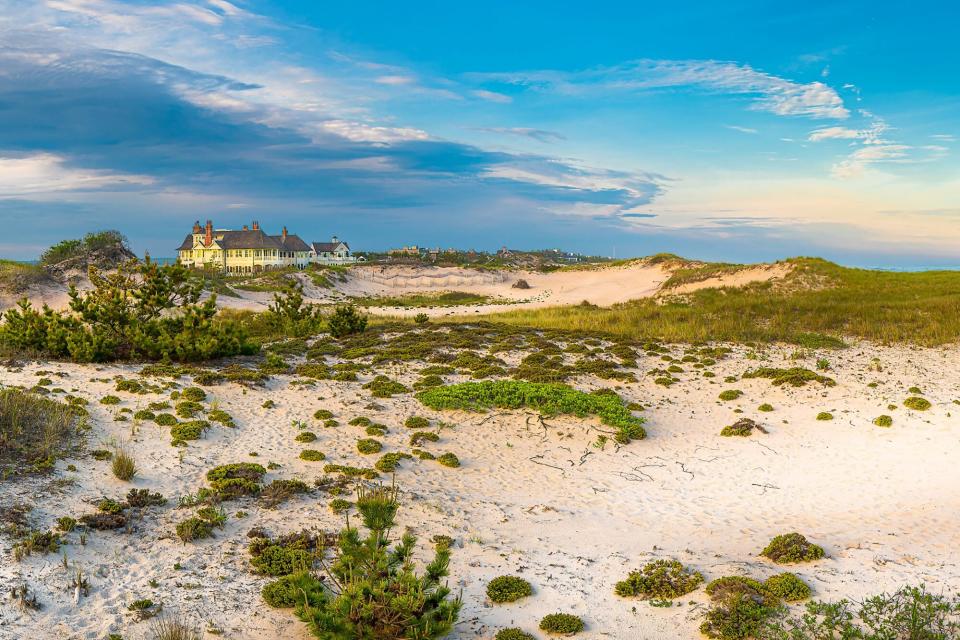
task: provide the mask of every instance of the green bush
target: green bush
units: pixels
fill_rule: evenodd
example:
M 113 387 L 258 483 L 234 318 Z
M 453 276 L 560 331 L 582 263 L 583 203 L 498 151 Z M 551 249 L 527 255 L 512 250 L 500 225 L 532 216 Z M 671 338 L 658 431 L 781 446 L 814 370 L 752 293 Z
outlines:
M 774 411 L 774 408 L 771 404 L 767 403 L 763 403 L 758 407 L 758 411 L 765 412 L 770 412 Z
M 709 638 L 724 640 L 751 640 L 762 637 L 762 633 L 767 627 L 769 620 L 780 612 L 779 605 L 760 596 L 755 596 L 745 593 L 735 593 L 715 603 L 709 610 L 699 630 Z
M 333 418 L 334 414 L 330 411 L 325 409 L 318 409 L 314 414 L 314 418 L 318 420 L 325 420 Z
M 742 391 L 738 389 L 729 389 L 721 392 L 718 396 L 720 400 L 725 401 L 730 401 L 735 400 L 739 398 L 743 395 Z
M 502 629 L 495 635 L 494 640 L 535 640 L 534 636 L 516 627 Z
M 359 452 L 366 455 L 380 452 L 383 448 L 382 443 L 374 439 L 361 439 L 357 441 L 356 445 Z
M 411 459 L 412 455 L 401 452 L 392 452 L 384 455 L 374 465 L 377 470 L 386 473 L 393 473 L 399 466 L 399 464 L 402 459 Z
M 185 400 L 195 402 L 201 402 L 205 400 L 207 396 L 206 392 L 202 388 L 196 387 L 188 387 L 181 392 L 181 397 Z
M 283 576 L 298 572 L 309 571 L 314 564 L 315 554 L 314 550 L 279 544 L 272 544 L 261 549 L 251 560 L 256 572 L 263 575 L 276 576 Z
M 369 480 L 376 479 L 379 475 L 375 469 L 354 467 L 345 465 L 332 464 L 328 464 L 324 466 L 324 473 L 337 473 L 349 477 L 361 477 Z
M 34 310 L 26 299 L 3 314 L 4 321 L 0 328 L 0 343 L 11 350 L 41 353 L 48 357 L 84 362 L 130 359 L 196 361 L 253 352 L 256 348 L 248 342 L 239 323 L 217 317 L 216 296 L 200 303 L 203 283 L 182 265 L 141 264 L 131 260 L 109 274 L 92 267 L 89 273 L 93 290 L 81 292 L 75 287 L 70 287 L 70 311 L 57 312 L 45 306 L 39 311 Z
M 201 438 L 204 431 L 209 428 L 209 422 L 202 420 L 194 420 L 194 421 L 179 423 L 170 428 L 171 437 L 174 443 L 191 440 L 197 440 Z
M 118 447 L 115 451 L 112 462 L 111 469 L 114 476 L 123 481 L 131 481 L 136 474 L 137 470 L 136 462 L 124 447 Z
M 317 450 L 308 449 L 301 451 L 299 458 L 306 461 L 323 461 L 326 457 L 324 453 Z
M 788 384 L 792 386 L 799 387 L 804 385 L 808 382 L 814 381 L 830 387 L 835 386 L 836 382 L 831 378 L 824 376 L 805 368 L 797 367 L 784 369 L 767 367 L 761 367 L 756 369 L 750 370 L 743 374 L 742 378 L 769 378 L 774 385 L 781 385 Z
M 525 597 L 531 596 L 533 592 L 531 584 L 522 578 L 515 576 L 499 576 L 489 582 L 486 589 L 486 593 L 489 599 L 495 603 L 510 603 Z
M 441 439 L 438 434 L 434 432 L 418 431 L 410 435 L 409 444 L 415 447 L 421 445 L 424 441 L 437 442 Z
M 185 543 L 206 538 L 213 537 L 213 530 L 214 524 L 208 520 L 198 517 L 192 517 L 177 524 L 176 528 L 176 532 L 181 541 Z
M 338 305 L 335 309 L 334 313 L 330 316 L 327 322 L 327 328 L 329 333 L 335 338 L 341 338 L 353 334 L 362 333 L 366 329 L 368 322 L 367 317 L 359 312 L 355 306 L 351 305 Z
M 578 617 L 574 615 L 565 613 L 553 613 L 542 618 L 539 624 L 539 629 L 548 633 L 555 634 L 575 634 L 584 630 L 584 622 Z
M 927 399 L 915 396 L 906 399 L 903 403 L 904 406 L 910 409 L 920 411 L 928 410 L 933 405 Z
M 769 577 L 763 584 L 764 588 L 770 593 L 787 602 L 792 602 L 802 600 L 810 597 L 811 593 L 810 587 L 801 579 L 793 573 L 785 572 Z
M 742 418 L 731 425 L 726 426 L 721 430 L 720 435 L 726 437 L 731 437 L 735 436 L 744 437 L 750 436 L 754 429 L 766 434 L 766 430 L 760 426 L 757 422 L 749 418 Z
M 456 468 L 460 466 L 460 462 L 457 456 L 450 452 L 448 452 L 441 455 L 436 458 L 437 462 L 443 466 L 452 468 Z
M 891 416 L 887 415 L 880 415 L 872 421 L 874 425 L 881 427 L 889 427 L 893 425 L 893 420 Z
M 349 509 L 353 506 L 352 502 L 348 500 L 340 498 L 332 500 L 329 504 L 330 509 L 335 513 L 339 514 Z
M 642 439 L 646 435 L 642 425 L 645 419 L 633 415 L 616 394 L 591 394 L 582 392 L 562 384 L 504 380 L 471 382 L 428 389 L 417 393 L 416 398 L 426 406 L 436 410 L 455 409 L 479 411 L 494 408 L 518 409 L 526 407 L 540 411 L 544 416 L 564 414 L 579 416 L 598 415 L 603 423 L 618 430 L 617 441 L 624 444 L 634 439 Z
M 407 387 L 382 375 L 378 375 L 370 382 L 363 385 L 363 388 L 372 391 L 372 395 L 377 398 L 389 398 L 396 394 L 405 393 L 410 391 Z
M 814 561 L 825 557 L 823 548 L 810 542 L 801 534 L 795 532 L 775 536 L 760 554 L 779 564 Z
M 182 401 L 177 403 L 175 412 L 178 417 L 186 419 L 194 417 L 197 413 L 201 412 L 204 409 L 200 403 L 187 400 L 188 401 Z
M 702 574 L 684 567 L 679 561 L 661 559 L 646 564 L 641 570 L 630 572 L 626 580 L 618 582 L 615 586 L 615 593 L 622 597 L 638 597 L 646 599 L 655 599 L 672 600 L 695 590 L 704 580 Z
M 67 453 L 79 435 L 76 416 L 72 406 L 13 388 L 0 390 L 0 461 L 4 468 L 4 474 L 24 472 L 47 471 L 52 469 L 55 461 Z M 108 460 L 112 455 L 109 451 L 105 451 Z M 96 452 L 90 452 L 96 458 Z
M 325 603 L 326 599 L 324 595 L 323 583 L 308 572 L 300 572 L 283 576 L 276 580 L 268 583 L 261 589 L 261 594 L 265 602 L 270 606 L 276 608 L 293 608 L 306 599 L 307 606 L 314 607 L 320 607 Z
M 295 438 L 296 441 L 302 443 L 307 443 L 314 442 L 317 438 L 316 434 L 312 432 L 307 431 L 303 431 L 298 434 Z
M 121 399 L 114 395 L 106 395 L 101 398 L 99 402 L 104 405 L 116 405 L 120 403 Z
M 172 426 L 177 424 L 178 422 L 177 418 L 174 415 L 166 413 L 160 413 L 155 416 L 154 421 L 157 425 L 162 426 Z
M 358 489 L 357 506 L 362 521 L 369 533 L 363 539 L 358 529 L 349 526 L 340 532 L 335 551 L 335 556 L 327 571 L 330 598 L 321 604 L 306 603 L 297 606 L 296 615 L 307 624 L 313 635 L 319 638 L 412 638 L 428 640 L 446 637 L 453 630 L 461 605 L 460 599 L 450 599 L 450 589 L 440 581 L 448 574 L 449 550 L 437 550 L 434 559 L 426 566 L 422 575 L 416 574 L 412 556 L 417 540 L 408 531 L 392 549 L 390 536 L 399 506 L 397 488 L 382 486 Z
M 405 420 L 404 425 L 405 427 L 413 429 L 421 429 L 428 428 L 430 424 L 428 419 L 418 416 L 410 416 Z
M 960 636 L 960 597 L 928 592 L 924 585 L 902 587 L 893 593 L 885 593 L 869 597 L 858 603 L 842 600 L 833 603 L 821 602 L 808 602 L 803 612 L 792 617 L 780 616 L 770 625 L 769 638 L 787 638 L 801 640 L 840 639 L 849 640 L 954 640 Z
M 827 412 L 821 412 L 816 415 L 816 420 L 821 421 L 829 421 L 834 419 L 833 413 Z
M 266 473 L 266 469 L 261 465 L 257 463 L 242 462 L 240 463 L 233 463 L 217 466 L 207 471 L 206 476 L 207 480 L 212 481 L 240 478 L 259 482 Z

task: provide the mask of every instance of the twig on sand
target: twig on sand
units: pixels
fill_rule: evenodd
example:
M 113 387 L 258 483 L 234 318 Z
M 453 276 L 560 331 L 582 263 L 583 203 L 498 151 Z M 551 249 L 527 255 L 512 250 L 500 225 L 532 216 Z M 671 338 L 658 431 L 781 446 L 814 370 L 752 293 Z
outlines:
M 751 485 L 762 488 L 762 492 L 761 495 L 766 493 L 768 489 L 774 489 L 779 490 L 779 487 L 771 484 L 765 483 L 751 483 Z
M 528 458 L 532 462 L 539 465 L 548 467 L 559 470 L 565 475 L 565 470 L 561 467 L 540 461 L 545 457 L 541 454 Z
M 679 465 L 682 471 L 683 472 L 689 475 L 691 480 L 695 478 L 695 474 L 691 471 L 687 469 L 684 462 L 676 461 L 675 464 Z

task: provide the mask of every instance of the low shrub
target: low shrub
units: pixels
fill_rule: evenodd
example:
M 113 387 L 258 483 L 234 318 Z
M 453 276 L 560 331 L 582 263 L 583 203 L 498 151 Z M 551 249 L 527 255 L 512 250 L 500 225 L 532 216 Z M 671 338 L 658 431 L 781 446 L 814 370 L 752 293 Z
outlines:
M 415 447 L 421 445 L 424 441 L 437 442 L 441 439 L 438 434 L 434 432 L 421 431 L 417 431 L 410 436 L 409 443 L 410 445 Z
M 763 584 L 764 588 L 770 593 L 787 602 L 793 602 L 809 598 L 811 594 L 811 589 L 805 582 L 793 573 L 785 572 L 769 577 Z
M 882 427 L 888 427 L 892 426 L 893 422 L 893 418 L 889 415 L 883 415 L 877 416 L 872 422 L 875 426 Z
M 660 559 L 647 564 L 640 570 L 631 572 L 626 580 L 618 582 L 615 586 L 615 593 L 622 597 L 638 597 L 646 599 L 659 599 L 672 600 L 693 591 L 703 583 L 703 576 L 698 572 L 690 570 L 677 560 Z
M 413 429 L 421 429 L 428 428 L 430 424 L 428 419 L 418 416 L 410 416 L 405 420 L 404 425 L 405 427 Z
M 295 438 L 296 441 L 302 443 L 307 443 L 314 442 L 317 438 L 316 434 L 312 432 L 307 431 L 303 431 L 298 434 Z
M 583 621 L 578 617 L 574 615 L 565 613 L 549 614 L 542 618 L 539 624 L 539 629 L 545 632 L 553 634 L 575 634 L 581 632 L 585 627 Z
M 333 418 L 334 414 L 330 411 L 325 409 L 318 409 L 313 415 L 314 418 L 318 420 L 325 420 Z
M 536 640 L 534 636 L 516 627 L 500 629 L 495 636 L 493 640 Z
M 369 468 L 362 468 L 345 465 L 332 464 L 328 464 L 324 466 L 324 473 L 337 473 L 349 477 L 361 477 L 365 479 L 372 480 L 378 478 L 379 474 L 375 469 Z
M 401 460 L 406 459 L 412 459 L 412 455 L 401 452 L 392 452 L 384 455 L 374 465 L 377 470 L 386 473 L 392 473 L 398 468 Z
M 774 411 L 774 407 L 770 404 L 768 403 L 764 403 L 760 405 L 759 404 L 758 411 L 765 412 L 770 412 Z
M 778 604 L 765 598 L 744 593 L 735 593 L 716 602 L 708 611 L 700 628 L 701 633 L 710 638 L 725 640 L 750 640 L 762 637 L 760 634 L 766 629 L 770 619 L 778 614 L 781 610 Z
M 532 587 L 529 582 L 519 577 L 506 575 L 497 577 L 490 581 L 487 586 L 486 593 L 489 599 L 495 603 L 510 603 L 533 594 Z
M 200 517 L 192 517 L 177 524 L 176 529 L 177 536 L 182 542 L 186 543 L 205 538 L 213 537 L 213 523 Z
M 362 333 L 366 329 L 368 322 L 367 317 L 359 312 L 355 306 L 351 305 L 338 305 L 335 309 L 333 314 L 327 319 L 327 329 L 331 336 L 335 338 L 341 338 L 353 334 Z
M 114 395 L 106 395 L 99 400 L 100 404 L 107 405 L 116 405 L 120 403 L 121 399 Z
M 387 377 L 382 375 L 378 375 L 370 382 L 363 385 L 363 388 L 371 391 L 373 396 L 377 398 L 389 398 L 396 394 L 407 393 L 411 390 L 398 382 L 394 381 Z
M 207 397 L 206 391 L 199 387 L 187 387 L 181 391 L 181 397 L 185 400 L 196 402 L 203 402 Z
M 78 437 L 76 413 L 73 406 L 16 389 L 1 389 L 0 394 L 0 462 L 4 467 L 4 474 L 20 472 L 46 471 L 51 470 L 56 459 L 65 455 Z
M 929 400 L 917 396 L 906 398 L 906 400 L 902 404 L 909 409 L 920 411 L 928 410 L 932 405 Z
M 765 378 L 770 379 L 773 385 L 781 385 L 788 384 L 792 386 L 799 387 L 804 385 L 809 382 L 814 381 L 830 387 L 835 386 L 836 382 L 831 378 L 824 376 L 805 368 L 799 367 L 795 367 L 783 369 L 782 368 L 760 367 L 760 368 L 749 370 L 743 374 L 742 378 Z
M 259 493 L 259 501 L 269 508 L 272 508 L 286 501 L 295 495 L 300 494 L 307 493 L 311 490 L 308 485 L 299 479 L 277 479 L 264 487 Z
M 456 409 L 477 411 L 493 408 L 519 409 L 525 407 L 537 410 L 546 416 L 564 414 L 577 416 L 598 415 L 602 423 L 617 429 L 616 440 L 622 444 L 645 437 L 644 419 L 633 415 L 616 394 L 593 394 L 581 392 L 566 385 L 554 383 L 538 383 L 510 380 L 471 382 L 434 388 L 418 392 L 416 396 L 421 403 L 435 410 Z
M 744 437 L 750 436 L 754 430 L 760 431 L 762 433 L 767 433 L 767 430 L 760 425 L 755 421 L 749 418 L 741 418 L 731 425 L 726 426 L 721 430 L 720 435 L 726 437 L 731 437 L 735 436 Z
M 374 439 L 367 438 L 358 440 L 356 444 L 358 452 L 365 455 L 379 453 L 383 447 L 382 443 Z
M 311 449 L 306 449 L 300 452 L 299 458 L 306 461 L 323 461 L 326 457 L 324 453 L 320 451 Z
M 174 415 L 166 413 L 160 413 L 155 416 L 154 421 L 157 425 L 162 426 L 172 426 L 177 424 L 178 422 L 177 418 Z
M 793 532 L 776 536 L 762 551 L 761 555 L 779 564 L 805 562 L 817 560 L 825 557 L 823 548 L 810 542 L 801 534 Z
M 739 398 L 743 395 L 742 391 L 738 389 L 729 389 L 721 392 L 718 396 L 720 400 L 725 401 L 730 401 L 735 400 Z
M 435 460 L 443 466 L 452 468 L 456 468 L 460 466 L 460 462 L 457 456 L 454 453 L 448 452 L 437 457 Z
M 829 421 L 834 419 L 833 413 L 827 412 L 821 412 L 816 415 L 816 420 L 821 421 Z
M 338 514 L 343 512 L 349 509 L 353 506 L 352 502 L 348 500 L 340 498 L 336 498 L 329 503 L 329 507 L 333 512 Z
M 173 426 L 170 431 L 171 437 L 174 444 L 192 440 L 197 440 L 201 438 L 204 431 L 209 428 L 209 423 L 204 420 L 194 420 L 192 421 L 180 423 Z
M 270 606 L 276 608 L 292 608 L 306 601 L 307 606 L 314 607 L 320 606 L 325 602 L 323 584 L 308 572 L 299 572 L 283 576 L 276 580 L 268 583 L 261 589 L 261 594 L 265 602 Z

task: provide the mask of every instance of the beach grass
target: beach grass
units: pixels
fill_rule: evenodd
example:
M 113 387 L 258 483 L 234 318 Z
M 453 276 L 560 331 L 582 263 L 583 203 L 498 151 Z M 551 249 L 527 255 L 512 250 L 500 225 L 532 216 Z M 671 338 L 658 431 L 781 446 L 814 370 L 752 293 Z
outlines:
M 687 343 L 714 341 L 749 343 L 787 342 L 811 348 L 840 347 L 846 338 L 865 339 L 881 344 L 907 343 L 930 347 L 960 340 L 960 271 L 890 272 L 843 267 L 818 258 L 794 258 L 786 261 L 793 269 L 782 281 L 758 282 L 735 288 L 707 288 L 680 296 L 670 296 L 638 300 L 603 308 L 587 304 L 574 306 L 515 310 L 460 320 L 474 322 L 482 320 L 541 329 L 559 329 L 633 339 Z M 702 271 L 700 275 L 713 275 L 712 271 Z

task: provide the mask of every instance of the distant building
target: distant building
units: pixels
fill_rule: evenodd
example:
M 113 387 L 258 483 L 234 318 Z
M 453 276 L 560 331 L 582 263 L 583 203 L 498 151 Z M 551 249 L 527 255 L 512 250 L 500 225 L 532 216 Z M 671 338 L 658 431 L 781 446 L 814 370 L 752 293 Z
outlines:
M 345 242 L 340 240 L 334 235 L 330 242 L 312 242 L 310 246 L 310 262 L 320 264 L 349 264 L 357 261 L 356 257 L 352 256 L 349 245 Z
M 286 267 L 303 268 L 313 262 L 324 264 L 342 264 L 353 260 L 348 246 L 334 237 L 335 243 L 313 243 L 309 245 L 295 234 L 290 234 L 284 225 L 280 235 L 267 235 L 255 220 L 250 228 L 245 224 L 241 230 L 214 229 L 211 220 L 207 220 L 205 228 L 195 221 L 191 234 L 187 235 L 177 251 L 179 261 L 184 265 L 197 268 L 214 268 L 230 274 L 258 273 L 267 270 Z M 317 247 L 323 249 L 318 254 Z
M 388 250 L 388 255 L 395 256 L 421 256 L 421 250 L 419 246 L 415 245 L 410 246 L 405 246 L 401 248 L 397 249 L 392 249 Z

